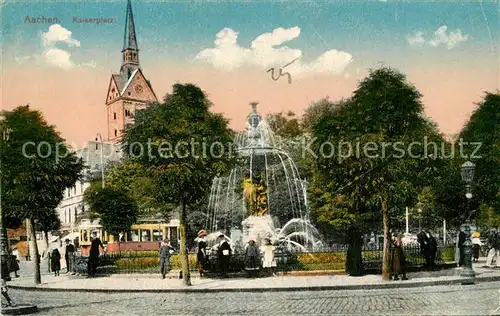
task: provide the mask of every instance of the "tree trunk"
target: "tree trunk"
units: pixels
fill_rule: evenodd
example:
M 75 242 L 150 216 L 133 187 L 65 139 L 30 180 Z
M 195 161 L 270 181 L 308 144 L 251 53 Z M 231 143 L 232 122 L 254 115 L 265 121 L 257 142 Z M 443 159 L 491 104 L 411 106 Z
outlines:
M 187 234 L 186 236 L 187 231 L 186 226 L 187 228 L 186 221 L 186 205 L 184 200 L 181 200 L 181 207 L 179 219 L 180 225 L 180 258 L 182 270 L 181 270 L 183 278 L 183 283 L 187 286 L 191 286 L 188 255 L 187 246 Z
M 43 231 L 43 235 L 45 247 L 45 251 L 43 257 L 42 255 L 43 261 L 47 263 L 47 269 L 50 273 L 50 268 L 49 251 L 50 251 L 49 246 L 48 233 L 49 232 Z
M 381 209 L 383 221 L 384 238 L 383 245 L 383 249 L 382 272 L 382 279 L 388 281 L 390 278 L 390 262 L 389 243 L 390 239 L 389 232 L 390 228 L 389 225 L 389 218 L 387 202 L 387 198 L 382 198 L 381 205 Z
M 346 262 L 346 272 L 351 276 L 363 276 L 364 272 L 363 270 L 362 255 L 362 238 L 360 233 L 354 223 L 348 230 L 348 248 Z
M 28 229 L 31 246 L 31 249 L 33 249 L 33 251 L 31 255 L 32 261 L 33 259 L 34 271 L 34 284 L 37 285 L 41 284 L 40 262 L 40 258 L 36 239 L 35 225 L 33 219 L 29 219 L 29 231 Z

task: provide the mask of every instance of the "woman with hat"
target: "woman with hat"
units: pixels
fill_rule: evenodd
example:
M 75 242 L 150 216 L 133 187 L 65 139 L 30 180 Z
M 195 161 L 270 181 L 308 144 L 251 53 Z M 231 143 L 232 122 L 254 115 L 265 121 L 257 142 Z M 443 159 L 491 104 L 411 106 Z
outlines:
M 482 243 L 480 240 L 480 234 L 479 232 L 475 232 L 473 235 L 472 243 L 473 245 L 473 249 L 474 261 L 477 263 L 480 255 L 480 251 L 482 244 Z
M 200 277 L 203 277 L 205 273 L 204 272 L 206 265 L 207 260 L 207 256 L 206 251 L 207 243 L 205 239 L 206 235 L 207 235 L 205 230 L 201 230 L 198 232 L 198 236 L 197 240 L 198 244 L 197 261 L 197 265 L 200 275 Z
M 249 277 L 256 277 L 259 269 L 259 254 L 260 256 L 259 250 L 256 244 L 255 243 L 255 238 L 251 237 L 252 238 L 249 238 L 248 244 L 245 250 L 245 269 L 247 272 Z
M 276 269 L 276 261 L 274 255 L 275 248 L 272 243 L 270 238 L 265 238 L 265 243 L 262 247 L 263 259 L 263 268 L 264 268 L 267 275 L 269 275 L 272 273 L 273 276 L 276 276 L 275 267 Z

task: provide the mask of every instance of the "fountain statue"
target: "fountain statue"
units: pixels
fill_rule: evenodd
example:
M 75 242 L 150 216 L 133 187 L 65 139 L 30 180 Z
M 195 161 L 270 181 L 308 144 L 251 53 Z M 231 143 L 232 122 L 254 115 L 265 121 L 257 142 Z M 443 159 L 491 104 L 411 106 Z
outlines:
M 282 149 L 278 138 L 274 134 L 267 121 L 257 113 L 257 102 L 251 103 L 252 111 L 248 116 L 245 130 L 237 134 L 235 141 L 240 162 L 236 168 L 232 169 L 228 175 L 214 178 L 210 194 L 209 207 L 209 215 L 207 219 L 207 228 L 212 231 L 214 236 L 222 233 L 227 236 L 233 246 L 245 244 L 251 236 L 259 246 L 266 237 L 277 245 L 285 247 L 289 250 L 312 250 L 321 245 L 321 241 L 317 230 L 309 221 L 309 210 L 307 196 L 307 182 L 300 177 L 296 164 L 287 152 Z

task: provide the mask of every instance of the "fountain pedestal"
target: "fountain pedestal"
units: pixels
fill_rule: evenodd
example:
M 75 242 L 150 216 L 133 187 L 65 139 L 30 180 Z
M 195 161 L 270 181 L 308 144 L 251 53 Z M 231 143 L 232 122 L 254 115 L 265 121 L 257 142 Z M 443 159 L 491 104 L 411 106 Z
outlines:
M 270 215 L 265 215 L 263 216 L 251 216 L 242 221 L 243 233 L 243 241 L 244 243 L 248 242 L 249 238 L 251 237 L 255 238 L 256 244 L 259 246 L 263 244 L 265 238 L 275 239 L 274 233 L 275 231 L 273 219 Z

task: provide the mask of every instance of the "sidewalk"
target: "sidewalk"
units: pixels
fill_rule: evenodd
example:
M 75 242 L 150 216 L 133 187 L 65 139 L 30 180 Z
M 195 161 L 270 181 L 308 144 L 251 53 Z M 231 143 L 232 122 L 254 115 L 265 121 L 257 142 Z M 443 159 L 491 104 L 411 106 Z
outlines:
M 8 282 L 8 287 L 27 290 L 58 291 L 114 292 L 246 292 L 336 290 L 374 289 L 420 287 L 425 286 L 460 284 L 463 279 L 460 275 L 461 268 L 430 272 L 417 272 L 408 274 L 409 280 L 405 281 L 382 281 L 380 275 L 368 275 L 360 277 L 350 277 L 346 275 L 314 276 L 282 276 L 252 279 L 241 278 L 229 279 L 215 279 L 195 278 L 191 279 L 192 286 L 188 287 L 184 286 L 181 279 L 168 278 L 164 280 L 158 275 L 145 274 L 125 275 L 118 274 L 109 276 L 88 279 L 82 276 L 62 275 L 58 277 L 42 275 L 42 285 L 33 286 L 33 277 L 22 277 Z M 483 268 L 483 263 L 474 263 L 474 269 L 476 273 L 476 283 L 483 282 L 500 281 L 500 269 Z

